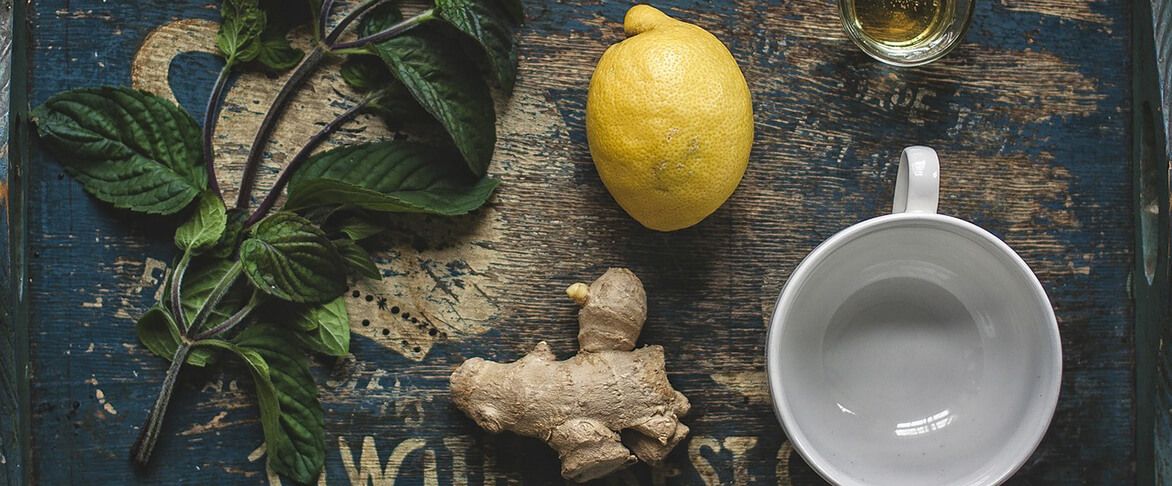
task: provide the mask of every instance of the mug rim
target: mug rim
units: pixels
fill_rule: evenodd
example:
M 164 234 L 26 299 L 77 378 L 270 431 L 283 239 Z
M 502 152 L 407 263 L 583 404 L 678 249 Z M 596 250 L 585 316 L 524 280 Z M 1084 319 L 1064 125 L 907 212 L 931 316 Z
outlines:
M 1044 392 L 1044 420 L 1037 422 L 1038 426 L 1029 436 L 1028 447 L 1011 463 L 1005 462 L 991 478 L 991 484 L 1002 484 L 1021 468 L 1037 449 L 1049 428 L 1056 410 L 1062 382 L 1062 351 L 1061 340 L 1053 305 L 1037 277 L 1021 257 L 1006 243 L 988 231 L 970 222 L 950 216 L 934 213 L 894 213 L 868 219 L 842 229 L 821 243 L 801 260 L 787 279 L 776 301 L 767 332 L 765 353 L 766 361 L 765 370 L 774 411 L 793 449 L 825 480 L 838 485 L 855 484 L 842 468 L 833 467 L 813 450 L 805 433 L 797 427 L 793 412 L 784 398 L 779 356 L 776 350 L 781 345 L 781 311 L 792 302 L 794 291 L 793 282 L 807 279 L 816 263 L 844 244 L 869 230 L 895 223 L 916 220 L 941 224 L 962 230 L 991 244 L 1012 264 L 1031 289 L 1035 300 L 1044 302 L 1043 310 L 1051 346 L 1057 351 L 1052 353 L 1050 366 L 1056 373 L 1052 386 Z

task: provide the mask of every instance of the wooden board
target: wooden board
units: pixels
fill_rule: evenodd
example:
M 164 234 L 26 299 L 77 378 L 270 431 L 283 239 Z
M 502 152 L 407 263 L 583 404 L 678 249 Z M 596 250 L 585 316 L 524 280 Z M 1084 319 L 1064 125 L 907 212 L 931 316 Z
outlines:
M 10 486 L 31 483 L 31 440 L 29 402 L 29 348 L 26 282 L 27 216 L 24 166 L 28 159 L 28 143 L 11 143 L 15 140 L 27 140 L 28 125 L 23 118 L 28 78 L 24 74 L 26 55 L 14 56 L 13 52 L 27 52 L 27 36 L 20 35 L 25 29 L 12 27 L 25 24 L 25 9 L 8 5 L 0 11 L 0 119 L 4 119 L 5 129 L 0 130 L 0 204 L 3 208 L 3 216 L 0 220 L 0 275 L 3 279 L 4 292 L 0 299 L 0 483 Z
M 1172 110 L 1172 5 L 1161 1 L 1139 0 L 1133 13 L 1133 114 L 1133 169 L 1135 173 L 1136 243 L 1135 275 L 1143 277 L 1134 280 L 1136 326 L 1137 480 L 1140 484 L 1166 484 L 1172 480 L 1172 354 L 1162 343 L 1172 340 L 1172 319 L 1169 315 L 1170 287 L 1168 258 L 1172 247 L 1172 226 L 1169 222 L 1169 181 L 1172 176 L 1172 147 L 1167 142 L 1172 131 L 1169 115 Z
M 500 138 L 491 172 L 504 181 L 489 207 L 465 219 L 399 218 L 379 260 L 387 279 L 355 285 L 353 359 L 317 366 L 328 425 L 325 484 L 556 482 L 557 457 L 535 440 L 485 435 L 449 404 L 446 379 L 452 368 L 470 356 L 515 360 L 542 338 L 563 356 L 575 351 L 574 307 L 561 293 L 573 281 L 592 279 L 610 266 L 630 266 L 646 283 L 651 314 L 641 342 L 666 346 L 671 381 L 693 402 L 692 435 L 660 470 L 641 466 L 610 478 L 612 482 L 817 484 L 820 480 L 790 447 L 772 414 L 762 368 L 766 320 L 781 286 L 801 257 L 840 228 L 888 211 L 899 149 L 913 143 L 934 146 L 943 158 L 941 212 L 968 219 L 1004 238 L 1035 270 L 1056 306 L 1065 354 L 1062 398 L 1047 438 L 1014 482 L 1020 484 L 1122 484 L 1135 479 L 1133 309 L 1128 291 L 1133 249 L 1129 156 L 1129 2 L 998 0 L 980 2 L 964 44 L 942 61 L 917 69 L 893 69 L 870 60 L 845 38 L 831 2 L 683 1 L 657 4 L 673 16 L 700 24 L 729 44 L 754 93 L 757 140 L 744 182 L 726 206 L 697 227 L 670 234 L 650 232 L 628 218 L 605 192 L 589 159 L 583 121 L 587 81 L 604 48 L 622 39 L 621 20 L 628 3 L 528 1 L 517 92 L 501 102 Z M 266 479 L 250 382 L 239 366 L 183 373 L 152 469 L 137 474 L 125 459 L 166 366 L 136 343 L 132 319 L 153 303 L 172 256 L 170 220 L 133 217 L 93 201 L 36 145 L 28 167 L 32 478 L 39 483 L 264 483 Z M 217 12 L 213 1 L 38 0 L 30 4 L 29 101 L 34 105 L 63 89 L 102 84 L 134 85 L 170 96 L 198 116 L 219 63 L 208 53 Z M 229 95 L 216 139 L 221 178 L 231 193 L 244 148 L 277 84 L 260 76 L 245 76 Z M 334 74 L 316 77 L 280 128 L 260 185 L 266 186 L 296 143 L 347 106 L 331 90 L 342 87 Z M 380 136 L 379 124 L 360 118 L 338 140 Z

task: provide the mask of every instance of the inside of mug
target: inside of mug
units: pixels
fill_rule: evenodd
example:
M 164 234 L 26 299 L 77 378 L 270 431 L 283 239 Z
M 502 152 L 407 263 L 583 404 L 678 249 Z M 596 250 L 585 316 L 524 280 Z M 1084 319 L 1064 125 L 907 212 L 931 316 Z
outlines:
M 1060 373 L 1056 335 L 1048 302 L 1027 267 L 980 229 L 945 222 L 950 217 L 902 218 L 897 216 L 834 239 L 796 270 L 777 313 L 778 347 L 781 398 L 794 417 L 786 430 L 806 444 L 802 452 L 843 481 L 870 484 L 983 484 L 1016 467 L 1032 452 L 1049 422 Z

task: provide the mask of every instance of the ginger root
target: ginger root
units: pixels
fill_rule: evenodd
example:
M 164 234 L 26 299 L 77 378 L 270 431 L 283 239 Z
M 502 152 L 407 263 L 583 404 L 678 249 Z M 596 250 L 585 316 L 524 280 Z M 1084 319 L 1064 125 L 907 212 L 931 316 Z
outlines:
M 543 340 L 527 355 L 514 363 L 498 363 L 475 357 L 457 367 L 450 380 L 453 403 L 481 427 L 493 433 L 504 431 L 541 439 L 557 451 L 562 462 L 562 476 L 583 483 L 629 466 L 638 460 L 658 465 L 690 430 L 678 420 L 689 411 L 689 401 L 671 386 L 666 375 L 663 348 L 655 345 L 633 349 L 646 317 L 646 298 L 641 281 L 627 269 L 611 269 L 589 286 L 578 282 L 566 290 L 569 297 L 582 306 L 579 312 L 579 353 L 573 357 L 559 362 Z

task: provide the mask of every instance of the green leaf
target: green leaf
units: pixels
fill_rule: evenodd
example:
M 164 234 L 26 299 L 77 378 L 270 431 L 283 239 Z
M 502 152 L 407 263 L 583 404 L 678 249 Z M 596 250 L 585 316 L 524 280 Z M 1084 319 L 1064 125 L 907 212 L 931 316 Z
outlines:
M 318 26 L 320 23 L 320 19 L 322 4 L 322 0 L 307 0 L 306 3 L 310 18 L 310 22 L 312 23 L 315 40 L 320 40 L 324 33 L 319 32 Z
M 254 60 L 269 69 L 278 72 L 290 69 L 298 65 L 304 56 L 304 51 L 296 48 L 291 45 L 287 37 L 287 32 L 281 32 L 276 28 L 269 28 L 262 33 L 259 51 Z
M 496 2 L 481 0 L 436 0 L 436 12 L 438 16 L 475 41 L 488 61 L 497 80 L 505 92 L 512 92 L 516 77 L 517 55 L 513 35 L 509 26 L 510 20 L 502 5 Z
M 384 141 L 343 146 L 314 156 L 294 175 L 288 187 L 288 201 L 286 207 L 297 209 L 330 204 L 345 204 L 370 210 L 392 212 L 411 212 L 450 215 L 465 214 L 483 205 L 498 184 L 496 180 L 485 178 L 470 183 L 455 170 L 452 163 L 444 164 L 434 158 L 440 151 L 416 143 L 400 141 Z
M 340 71 L 343 80 L 352 88 L 361 92 L 378 91 L 370 95 L 375 98 L 367 104 L 365 111 L 375 114 L 382 118 L 389 127 L 396 129 L 409 123 L 424 124 L 426 129 L 438 133 L 441 137 L 449 138 L 443 126 L 433 119 L 429 113 L 421 107 L 404 85 L 393 76 L 384 62 L 377 56 L 356 54 L 348 56 Z
M 259 323 L 248 327 L 228 346 L 248 364 L 256 385 L 262 427 L 265 437 L 268 464 L 275 471 L 300 484 L 312 484 L 316 481 L 324 465 L 325 447 L 323 410 L 317 396 L 317 388 L 311 374 L 306 356 L 295 349 L 295 345 L 282 337 L 284 331 L 271 324 Z
M 226 210 L 226 223 L 225 230 L 216 245 L 204 254 L 216 258 L 229 258 L 234 254 L 240 242 L 240 238 L 243 231 L 243 226 L 248 215 L 245 211 L 238 208 L 231 208 Z
M 260 36 L 260 46 L 255 62 L 271 71 L 282 72 L 294 67 L 304 58 L 304 52 L 292 46 L 288 39 L 291 30 L 302 25 L 314 23 L 320 7 L 320 0 L 314 0 L 305 2 L 284 0 L 259 0 L 260 8 L 266 13 L 267 21 L 264 30 Z M 319 34 L 315 26 L 313 30 L 315 36 Z M 292 3 L 301 5 L 289 5 Z
M 304 218 L 290 212 L 277 212 L 264 219 L 255 226 L 250 237 L 243 242 L 240 248 L 240 259 L 243 264 L 244 272 L 255 287 L 268 294 L 284 300 L 303 303 L 319 303 L 333 299 L 346 290 L 346 269 L 344 260 L 322 230 Z
M 367 105 L 364 111 L 376 114 L 394 131 L 410 123 L 423 126 L 414 128 L 436 133 L 441 137 L 451 140 L 443 126 L 421 107 L 403 83 L 394 77 L 385 63 L 377 55 L 352 54 L 347 57 L 340 70 L 343 80 L 352 88 L 361 92 L 378 91 L 371 94 L 373 98 Z M 388 11 L 382 13 L 384 22 L 401 20 L 401 16 L 392 4 L 380 8 Z
M 225 232 L 227 224 L 226 209 L 220 197 L 210 192 L 204 192 L 201 196 L 195 210 L 190 219 L 177 229 L 174 237 L 176 245 L 181 249 L 196 254 L 200 254 L 218 244 Z
M 202 258 L 193 262 L 184 276 L 182 300 L 181 305 L 189 322 L 193 320 L 200 309 L 210 296 L 213 290 L 228 273 L 234 262 L 225 259 L 213 258 Z M 249 297 L 247 285 L 241 281 L 236 283 L 212 310 L 207 320 L 199 330 L 204 330 L 213 328 L 238 311 L 246 304 Z
M 392 78 L 390 82 L 373 95 L 374 99 L 368 103 L 365 111 L 379 116 L 390 129 L 395 131 L 408 128 L 417 134 L 444 141 L 443 143 L 450 143 L 450 138 L 442 124 L 437 121 L 415 100 L 402 83 Z
M 381 273 L 368 252 L 352 240 L 348 239 L 333 240 L 333 243 L 346 262 L 351 273 L 360 276 L 372 279 L 381 279 Z
M 117 207 L 150 214 L 173 214 L 183 209 L 207 187 L 207 176 L 203 166 L 200 129 L 190 115 L 167 100 L 142 91 L 116 87 L 77 89 L 57 94 L 33 111 L 32 118 L 42 139 L 70 173 L 94 196 Z
M 340 73 L 344 81 L 351 87 L 359 91 L 368 91 L 377 89 L 395 81 L 387 67 L 378 57 L 370 55 L 349 55 L 341 66 Z
M 420 105 L 442 125 L 474 175 L 483 177 L 491 160 L 496 139 L 494 106 L 488 87 L 481 78 L 475 64 L 468 61 L 457 39 L 441 30 L 442 26 L 424 24 L 392 39 L 370 46 L 371 51 L 379 56 Z M 362 29 L 364 35 L 373 34 L 393 24 L 397 10 L 390 8 L 376 8 L 366 16 Z
M 330 356 L 343 356 L 349 353 L 350 334 L 349 319 L 344 297 L 340 297 L 330 302 L 305 309 L 298 317 L 298 325 L 304 331 L 293 334 L 306 349 Z
M 161 307 L 155 305 L 136 321 L 136 328 L 139 339 L 146 348 L 156 355 L 168 360 L 172 360 L 181 342 L 180 332 L 176 323 L 170 313 Z M 211 350 L 200 348 L 190 350 L 185 363 L 200 367 L 206 366 L 212 359 Z
M 319 206 L 308 209 L 299 213 L 302 216 L 317 226 L 322 227 L 327 224 L 329 220 L 335 213 L 341 209 L 341 206 L 337 205 L 333 205 L 331 206 Z
M 240 62 L 249 62 L 257 57 L 261 49 L 261 34 L 265 30 L 267 19 L 264 11 L 260 9 L 257 0 L 223 0 L 221 4 L 221 15 L 222 19 L 215 40 L 216 47 L 225 58 L 230 66 Z
M 385 226 L 380 224 L 365 214 L 349 213 L 340 217 L 337 222 L 331 225 L 335 230 L 345 235 L 350 239 L 355 241 L 359 241 L 376 236 L 387 230 Z

